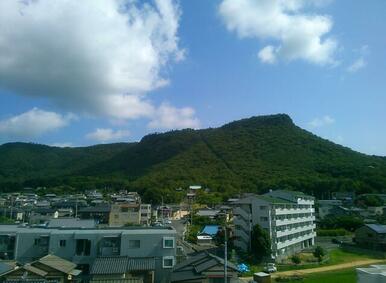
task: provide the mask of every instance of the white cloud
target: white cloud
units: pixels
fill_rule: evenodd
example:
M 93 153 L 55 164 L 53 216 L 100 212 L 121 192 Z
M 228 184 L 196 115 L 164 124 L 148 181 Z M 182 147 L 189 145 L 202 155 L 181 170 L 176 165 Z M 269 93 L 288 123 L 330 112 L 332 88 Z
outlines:
M 240 38 L 256 38 L 266 41 L 276 42 L 276 47 L 271 44 L 264 47 L 259 53 L 259 58 L 265 63 L 271 63 L 277 58 L 289 61 L 301 59 L 314 64 L 323 65 L 335 65 L 336 63 L 334 56 L 338 46 L 337 41 L 331 37 L 325 37 L 331 31 L 333 23 L 332 19 L 328 16 L 305 12 L 305 8 L 313 7 L 314 8 L 330 2 L 326 0 L 240 0 L 236 1 L 230 0 L 222 0 L 219 9 L 220 14 L 224 21 L 228 30 L 237 33 Z
M 37 108 L 34 108 L 26 112 L 0 121 L 0 135 L 10 138 L 34 138 L 63 127 L 67 126 L 71 120 L 76 118 L 73 114 L 63 115 L 53 112 L 41 110 Z
M 350 65 L 346 68 L 346 71 L 352 73 L 354 73 L 366 67 L 367 66 L 367 62 L 366 58 L 369 54 L 370 53 L 368 45 L 363 45 L 360 49 L 356 50 L 353 50 L 357 53 L 359 53 L 359 57 Z
M 349 66 L 347 67 L 347 71 L 351 73 L 354 73 L 367 66 L 367 61 L 362 57 L 361 57 L 356 60 Z
M 314 128 L 318 128 L 333 124 L 334 122 L 335 124 L 335 119 L 331 117 L 328 115 L 327 115 L 320 118 L 316 118 L 311 121 L 308 123 L 309 127 Z
M 87 139 L 93 140 L 99 142 L 108 142 L 121 140 L 128 137 L 130 135 L 129 131 L 125 130 L 115 130 L 108 128 L 97 128 L 94 132 L 88 133 L 86 136 Z
M 156 111 L 156 113 L 152 120 L 148 125 L 149 128 L 156 129 L 172 129 L 195 128 L 199 128 L 200 123 L 198 119 L 194 117 L 195 113 L 194 109 L 189 107 L 181 108 L 176 108 L 164 102 Z
M 275 48 L 272 46 L 267 46 L 265 47 L 259 51 L 258 56 L 260 60 L 264 63 L 267 63 L 272 64 L 276 62 Z
M 134 119 L 153 116 L 156 108 L 146 96 L 149 92 L 168 84 L 164 69 L 173 62 L 183 60 L 186 51 L 179 47 L 178 29 L 181 12 L 177 3 L 173 0 L 156 0 L 147 2 L 136 0 L 71 0 L 63 1 L 41 0 L 25 0 L 21 1 L 0 0 L 0 60 L 0 88 L 22 95 L 47 97 L 60 106 L 75 112 L 108 117 L 112 119 Z

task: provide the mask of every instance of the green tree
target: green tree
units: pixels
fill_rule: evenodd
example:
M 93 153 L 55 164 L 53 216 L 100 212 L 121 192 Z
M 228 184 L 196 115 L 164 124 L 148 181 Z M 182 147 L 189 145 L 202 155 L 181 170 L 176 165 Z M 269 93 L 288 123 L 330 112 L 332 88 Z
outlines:
M 271 242 L 268 233 L 257 224 L 253 228 L 251 238 L 251 252 L 255 259 L 260 260 L 264 258 L 262 257 L 270 256 L 271 254 Z
M 321 262 L 325 254 L 325 250 L 320 246 L 317 246 L 314 251 L 313 253 L 314 257 L 316 257 L 317 258 L 319 262 Z
M 297 265 L 301 263 L 301 257 L 300 259 L 299 255 L 296 255 L 296 254 L 292 256 L 291 259 L 292 262 Z

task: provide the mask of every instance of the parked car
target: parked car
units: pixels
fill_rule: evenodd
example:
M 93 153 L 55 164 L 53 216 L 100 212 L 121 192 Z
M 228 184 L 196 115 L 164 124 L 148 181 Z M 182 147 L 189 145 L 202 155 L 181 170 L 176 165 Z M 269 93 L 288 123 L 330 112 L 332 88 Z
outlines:
M 264 268 L 264 272 L 271 273 L 273 273 L 277 271 L 277 267 L 276 267 L 275 263 L 267 263 Z

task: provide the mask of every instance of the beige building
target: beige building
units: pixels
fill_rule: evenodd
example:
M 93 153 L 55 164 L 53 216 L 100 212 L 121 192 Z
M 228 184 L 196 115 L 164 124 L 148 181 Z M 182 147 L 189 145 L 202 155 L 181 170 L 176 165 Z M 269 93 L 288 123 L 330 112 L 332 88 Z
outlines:
M 151 215 L 151 204 L 129 203 L 115 203 L 117 204 L 112 204 L 111 209 L 109 216 L 109 226 L 114 227 L 120 227 L 126 225 L 150 225 Z

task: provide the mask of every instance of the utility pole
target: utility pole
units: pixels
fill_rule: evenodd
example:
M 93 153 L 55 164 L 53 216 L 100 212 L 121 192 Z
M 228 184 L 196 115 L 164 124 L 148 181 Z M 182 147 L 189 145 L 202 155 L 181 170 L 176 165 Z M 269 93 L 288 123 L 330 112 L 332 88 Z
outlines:
M 75 218 L 77 218 L 78 212 L 78 198 L 76 198 L 75 214 Z
M 226 225 L 225 223 L 224 230 L 224 282 L 226 283 L 228 282 L 227 277 L 227 232 Z

